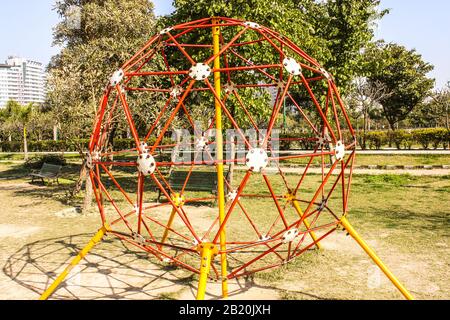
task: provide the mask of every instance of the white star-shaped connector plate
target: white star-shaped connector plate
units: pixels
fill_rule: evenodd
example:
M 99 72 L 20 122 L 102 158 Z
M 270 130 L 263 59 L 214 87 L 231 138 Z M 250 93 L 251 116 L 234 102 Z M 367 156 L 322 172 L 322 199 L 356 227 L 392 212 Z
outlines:
M 246 157 L 246 164 L 249 169 L 255 172 L 259 172 L 263 169 L 266 168 L 269 162 L 268 156 L 266 151 L 262 149 L 258 148 L 255 148 L 250 150 Z
M 169 27 L 167 28 L 166 28 L 160 31 L 160 35 L 163 35 L 173 30 L 173 27 Z
M 298 76 L 302 74 L 302 70 L 301 66 L 296 60 L 292 58 L 286 57 L 283 61 L 283 65 L 287 72 L 290 74 L 294 76 Z
M 330 80 L 331 78 L 331 74 L 330 76 L 329 72 L 327 72 L 324 68 L 320 68 L 321 73 L 322 73 L 327 80 Z
M 294 228 L 293 228 L 284 233 L 282 237 L 282 243 L 289 243 L 293 241 L 297 236 L 299 232 L 298 229 Z
M 206 79 L 210 76 L 211 72 L 211 68 L 207 65 L 202 63 L 198 63 L 191 67 L 191 68 L 189 72 L 189 76 L 193 79 L 199 81 L 205 80 Z
M 137 163 L 138 167 L 138 171 L 145 176 L 146 176 L 150 175 L 154 173 L 156 169 L 156 162 L 153 156 L 148 153 L 143 153 L 138 156 Z
M 335 156 L 337 161 L 340 161 L 344 160 L 345 156 L 345 145 L 342 141 L 338 141 L 335 148 Z
M 110 79 L 110 85 L 114 87 L 122 81 L 124 77 L 124 71 L 121 69 L 120 69 L 113 73 L 113 74 L 111 78 Z
M 260 29 L 261 27 L 260 25 L 254 22 L 247 21 L 249 22 L 245 22 L 244 25 L 252 29 Z

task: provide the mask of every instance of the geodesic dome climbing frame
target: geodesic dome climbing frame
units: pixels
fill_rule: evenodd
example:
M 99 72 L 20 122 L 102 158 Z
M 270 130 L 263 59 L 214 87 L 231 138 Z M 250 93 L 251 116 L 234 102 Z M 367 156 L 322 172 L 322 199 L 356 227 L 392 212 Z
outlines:
M 228 280 L 285 265 L 312 248 L 320 249 L 320 242 L 339 228 L 344 228 L 362 247 L 407 299 L 412 297 L 354 230 L 346 218 L 356 149 L 356 136 L 332 76 L 316 61 L 285 36 L 256 23 L 227 18 L 206 18 L 165 29 L 151 38 L 134 56 L 112 75 L 100 104 L 90 143 L 86 162 L 102 221 L 102 227 L 89 244 L 45 293 L 42 298 L 48 298 L 69 271 L 108 232 L 148 253 L 158 261 L 179 266 L 199 275 L 198 299 L 204 299 L 208 278 L 221 280 L 223 297 L 228 295 Z M 133 139 L 132 146 L 110 148 L 111 135 L 118 120 L 122 119 Z M 287 110 L 302 127 L 285 135 L 278 135 L 283 126 L 282 116 Z M 168 134 L 179 128 L 185 129 L 183 142 L 167 139 Z M 143 123 L 137 113 L 150 106 L 153 110 Z M 161 103 L 153 106 L 145 97 L 158 98 Z M 300 169 L 288 169 L 291 162 L 301 163 Z M 297 145 L 296 150 L 282 150 L 285 145 Z M 162 194 L 163 202 L 155 201 L 156 193 Z M 234 136 L 225 135 L 226 129 L 233 129 Z M 233 179 L 228 178 L 233 170 Z

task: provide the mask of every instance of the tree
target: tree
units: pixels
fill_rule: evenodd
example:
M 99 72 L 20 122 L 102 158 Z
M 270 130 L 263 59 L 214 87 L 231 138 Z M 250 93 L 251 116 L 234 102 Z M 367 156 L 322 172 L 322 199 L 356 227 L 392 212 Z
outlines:
M 444 88 L 436 90 L 432 95 L 433 104 L 436 108 L 436 113 L 435 113 L 438 118 L 438 124 L 445 126 L 450 131 L 449 123 L 450 109 L 450 81 Z
M 353 114 L 357 114 L 356 118 L 363 117 L 363 129 L 362 148 L 366 149 L 366 131 L 370 129 L 370 116 L 382 109 L 380 102 L 384 99 L 388 98 L 392 93 L 388 91 L 384 84 L 375 81 L 369 82 L 367 78 L 358 77 L 353 81 L 350 93 L 347 98 L 349 107 Z
M 385 116 L 392 130 L 395 130 L 395 125 L 399 122 L 407 118 L 408 115 L 429 96 L 430 92 L 434 85 L 434 80 L 427 77 L 428 73 L 433 70 L 433 66 L 423 60 L 421 55 L 414 50 L 408 50 L 404 47 L 397 44 L 381 41 L 374 44 L 367 49 L 365 53 L 365 63 L 363 67 L 365 75 L 371 84 L 376 83 L 381 83 L 391 95 L 381 98 L 380 103 L 382 104 Z
M 333 1 L 312 1 L 317 2 L 309 12 L 308 17 L 313 25 L 316 35 L 327 41 L 327 47 L 330 52 L 330 58 L 324 62 L 325 67 L 334 75 L 337 85 L 341 87 L 341 90 L 344 94 L 352 85 L 352 81 L 358 73 L 360 63 L 363 57 L 362 53 L 366 47 L 373 39 L 376 22 L 389 13 L 389 10 L 379 10 L 380 0 L 335 0 Z
M 155 19 L 152 2 L 147 0 L 61 0 L 56 3 L 56 11 L 63 20 L 55 27 L 54 38 L 54 44 L 63 46 L 61 52 L 52 59 L 49 68 L 49 82 L 50 90 L 48 98 L 48 104 L 56 116 L 56 125 L 61 126 L 60 134 L 63 139 L 75 141 L 80 138 L 85 138 L 89 137 L 97 110 L 97 106 L 107 82 L 111 75 L 143 45 L 154 34 Z M 83 164 L 80 174 L 80 178 L 73 192 L 77 193 L 81 188 L 82 182 L 86 175 L 86 168 Z M 87 197 L 90 201 L 92 191 L 89 185 L 89 179 L 87 179 Z M 83 155 L 83 147 L 80 143 L 79 150 Z M 87 201 L 84 207 L 90 207 Z M 141 108 L 146 109 L 144 103 Z
M 49 68 L 50 73 L 49 82 L 51 89 L 49 97 L 49 103 L 58 116 L 58 124 L 62 126 L 61 133 L 65 139 L 71 139 L 89 136 L 99 101 L 108 80 L 114 72 L 142 46 L 154 32 L 155 20 L 152 1 L 146 0 L 62 0 L 57 2 L 56 9 L 63 21 L 55 27 L 54 44 L 64 46 L 60 53 L 53 58 Z M 74 17 L 74 12 L 78 12 L 79 24 L 73 23 Z
M 6 106 L 1 112 L 0 117 L 4 120 L 3 126 L 8 132 L 9 136 L 11 136 L 15 130 L 17 133 L 18 131 L 22 132 L 21 136 L 23 141 L 24 149 L 24 160 L 28 160 L 28 156 L 27 127 L 30 121 L 34 106 L 32 103 L 25 106 L 20 105 L 17 101 L 9 100 L 6 105 Z
M 384 16 L 388 11 L 378 11 L 380 0 L 344 0 L 326 1 L 304 0 L 219 0 L 212 2 L 208 0 L 174 0 L 173 4 L 176 10 L 173 14 L 161 20 L 160 24 L 166 26 L 211 16 L 221 16 L 237 18 L 256 22 L 273 29 L 285 35 L 300 46 L 307 53 L 316 59 L 335 75 L 337 84 L 343 91 L 347 88 L 356 72 L 363 48 L 373 39 L 374 33 L 373 23 Z

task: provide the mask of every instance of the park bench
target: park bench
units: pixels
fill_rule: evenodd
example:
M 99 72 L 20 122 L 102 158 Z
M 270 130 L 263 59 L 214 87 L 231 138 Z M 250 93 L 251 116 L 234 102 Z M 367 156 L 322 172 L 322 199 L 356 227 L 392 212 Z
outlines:
M 183 191 L 201 191 L 210 192 L 213 194 L 217 194 L 217 172 L 213 171 L 192 171 L 192 172 L 186 185 Z M 183 188 L 187 177 L 190 171 L 175 171 L 175 170 L 170 173 L 167 180 L 170 186 L 174 192 L 180 192 Z M 157 187 L 158 195 L 158 201 L 159 203 L 162 191 Z M 225 179 L 227 179 L 228 173 L 224 172 Z M 169 188 L 166 188 L 166 191 L 170 194 Z M 164 188 L 166 186 L 163 184 Z
M 60 165 L 55 165 L 46 163 L 45 162 L 39 171 L 35 171 L 30 174 L 32 178 L 32 183 L 37 178 L 41 179 L 44 184 L 44 179 L 48 179 L 48 181 L 52 180 L 57 182 L 59 186 L 59 181 L 58 179 L 61 173 L 62 166 Z

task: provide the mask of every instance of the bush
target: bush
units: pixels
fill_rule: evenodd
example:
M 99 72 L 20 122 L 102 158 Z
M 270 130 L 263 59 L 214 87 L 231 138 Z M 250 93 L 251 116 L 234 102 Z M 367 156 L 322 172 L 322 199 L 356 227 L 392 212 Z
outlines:
M 30 169 L 40 169 L 44 163 L 66 166 L 66 161 L 63 155 L 57 154 L 49 154 L 47 155 L 41 155 L 32 157 L 28 159 L 25 163 L 25 167 L 29 168 Z
M 366 143 L 369 148 L 372 149 L 380 150 L 382 147 L 386 142 L 388 138 L 387 133 L 383 131 L 372 131 L 370 132 L 366 132 Z
M 445 140 L 445 135 L 447 134 L 447 130 L 445 129 L 437 128 L 439 129 L 425 129 L 415 130 L 413 133 L 414 139 L 425 149 L 429 149 L 430 145 L 432 145 L 434 149 L 437 149 L 441 143 Z
M 406 141 L 410 141 L 413 139 L 410 139 L 411 134 L 403 130 L 395 130 L 397 131 L 392 131 L 389 133 L 390 137 L 390 141 L 392 141 L 395 145 L 398 150 L 401 150 L 404 145 L 404 144 Z
M 22 152 L 23 150 L 23 143 L 18 141 L 4 141 L 0 143 L 0 151 L 3 152 Z

